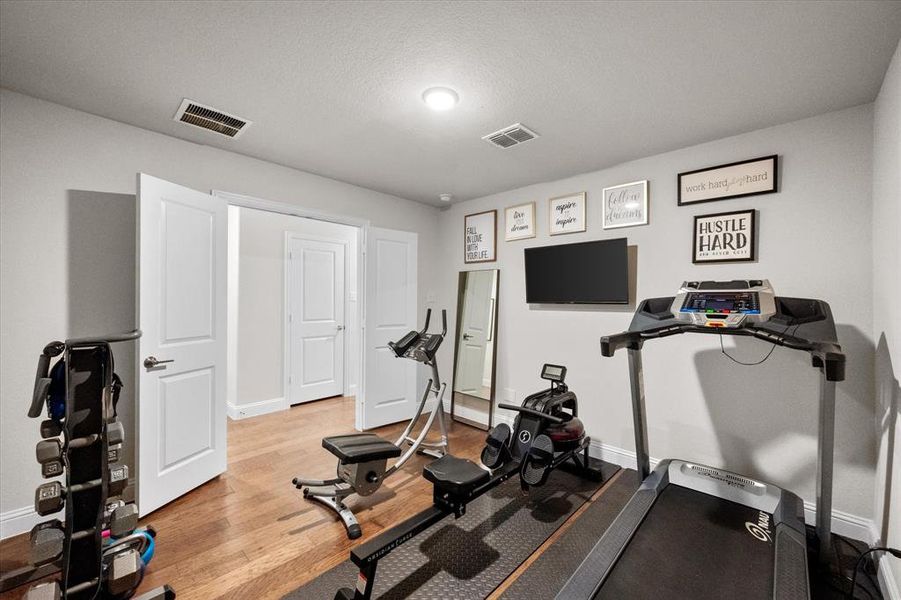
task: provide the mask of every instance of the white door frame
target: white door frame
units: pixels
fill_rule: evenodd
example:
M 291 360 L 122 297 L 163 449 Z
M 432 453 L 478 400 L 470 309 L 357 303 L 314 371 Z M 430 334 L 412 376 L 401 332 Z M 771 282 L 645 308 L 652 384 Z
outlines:
M 346 281 L 347 271 L 348 243 L 344 240 L 329 238 L 325 236 L 309 235 L 287 230 L 285 234 L 283 258 L 284 262 L 283 314 L 284 354 L 283 382 L 285 393 L 285 405 L 290 407 L 289 386 L 289 378 L 291 373 L 290 330 L 289 316 L 290 312 L 290 291 L 289 282 L 291 277 L 289 256 L 290 252 L 290 243 L 292 239 L 318 241 L 341 245 L 344 249 L 345 263 L 342 267 Z M 345 327 L 344 340 L 342 388 L 342 395 L 346 395 L 349 385 L 348 381 L 349 371 L 347 367 L 353 360 L 348 340 L 351 333 L 361 339 L 361 324 L 359 320 L 359 314 L 355 315 L 355 326 L 353 330 L 346 327 L 348 316 L 351 312 L 345 282 L 345 289 L 343 298 Z M 362 364 L 362 360 L 358 360 L 358 372 Z M 358 306 L 360 294 L 358 288 L 357 292 Z M 358 383 L 357 390 L 362 386 Z
M 366 314 L 365 295 L 366 269 L 365 250 L 370 224 L 369 220 L 308 210 L 299 206 L 287 203 L 270 201 L 246 195 L 218 190 L 211 190 L 212 195 L 226 200 L 230 206 L 249 208 L 292 216 L 296 216 L 357 227 L 357 274 L 358 308 L 356 317 L 360 332 L 358 350 L 359 379 L 355 399 L 355 429 L 362 430 L 365 393 L 365 361 L 366 333 L 365 322 Z M 230 349 L 236 342 L 236 336 L 230 336 L 228 342 Z M 229 303 L 227 309 L 229 316 L 236 308 Z

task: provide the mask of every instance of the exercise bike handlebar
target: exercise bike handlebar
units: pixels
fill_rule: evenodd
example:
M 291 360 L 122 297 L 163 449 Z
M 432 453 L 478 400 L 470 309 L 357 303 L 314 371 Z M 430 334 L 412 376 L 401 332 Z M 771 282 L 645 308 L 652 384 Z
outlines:
M 497 406 L 504 409 L 518 411 L 518 412 L 544 419 L 552 423 L 557 424 L 563 423 L 564 419 L 540 411 L 525 407 L 503 403 L 501 403 Z
M 429 327 L 432 308 L 428 308 L 426 314 L 425 322 L 424 327 L 419 331 L 420 335 L 427 333 Z M 442 309 L 442 331 L 441 336 L 444 337 L 447 331 L 447 313 L 446 309 Z

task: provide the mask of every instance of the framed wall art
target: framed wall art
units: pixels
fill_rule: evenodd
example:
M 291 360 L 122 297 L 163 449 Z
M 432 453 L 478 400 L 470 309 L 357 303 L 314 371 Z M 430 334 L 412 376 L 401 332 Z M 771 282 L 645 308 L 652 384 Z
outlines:
M 549 209 L 549 235 L 565 234 L 586 231 L 586 192 L 581 192 L 550 199 L 548 203 Z
M 496 260 L 496 209 L 464 216 L 464 259 L 465 263 L 491 262 Z
M 693 263 L 708 263 L 754 261 L 756 257 L 756 211 L 754 209 L 694 216 L 693 251 Z
M 643 180 L 609 187 L 603 189 L 603 199 L 602 224 L 604 229 L 608 229 L 648 224 L 648 180 Z
M 772 193 L 778 192 L 778 155 L 764 157 L 731 163 L 682 173 L 678 174 L 678 206 Z
M 505 241 L 512 241 L 536 237 L 535 208 L 535 202 L 505 208 Z

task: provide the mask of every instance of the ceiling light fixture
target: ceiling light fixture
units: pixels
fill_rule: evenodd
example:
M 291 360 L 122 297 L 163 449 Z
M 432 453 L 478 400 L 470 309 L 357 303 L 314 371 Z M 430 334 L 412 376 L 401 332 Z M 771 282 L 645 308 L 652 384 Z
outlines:
M 444 87 L 434 87 L 426 90 L 422 96 L 424 102 L 431 108 L 436 111 L 445 111 L 455 107 L 459 100 L 458 94 L 452 89 Z
M 448 193 L 441 193 L 440 195 L 439 193 L 439 198 L 442 202 L 446 202 L 446 203 L 451 201 L 453 197 L 452 194 Z

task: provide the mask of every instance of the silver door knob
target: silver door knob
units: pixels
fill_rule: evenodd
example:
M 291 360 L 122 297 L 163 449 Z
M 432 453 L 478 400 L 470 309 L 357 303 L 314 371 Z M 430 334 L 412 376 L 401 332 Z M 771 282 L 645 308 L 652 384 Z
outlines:
M 161 364 L 170 363 L 174 362 L 174 359 L 164 360 L 160 360 L 153 356 L 149 356 L 144 359 L 143 364 L 145 368 L 149 369 L 154 368 Z
M 465 340 L 469 340 L 473 338 L 471 337 L 474 337 L 469 334 L 464 333 L 461 337 Z
M 341 325 L 337 325 L 337 331 L 341 331 L 345 329 L 345 326 Z

